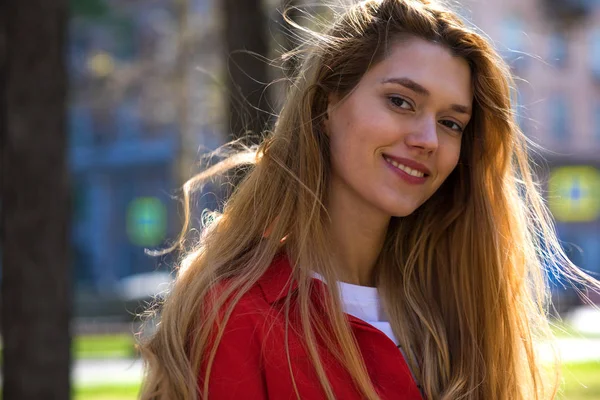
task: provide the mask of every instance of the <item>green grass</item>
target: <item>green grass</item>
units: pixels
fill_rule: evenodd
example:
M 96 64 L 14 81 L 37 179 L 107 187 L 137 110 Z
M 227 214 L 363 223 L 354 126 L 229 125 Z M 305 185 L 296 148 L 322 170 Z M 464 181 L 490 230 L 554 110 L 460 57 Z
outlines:
M 75 387 L 73 396 L 72 397 L 73 400 L 133 400 L 137 399 L 140 386 L 139 384 L 125 384 L 123 385 L 107 385 L 97 386 Z
M 594 362 L 567 364 L 563 367 L 563 384 L 561 392 L 556 399 L 575 400 L 596 400 L 600 399 L 600 361 Z M 75 387 L 73 400 L 136 400 L 139 390 L 139 384 L 130 384 L 128 385 L 112 385 L 81 387 Z
M 564 383 L 563 386 L 563 392 L 559 395 L 558 399 L 575 400 L 596 400 L 600 399 L 600 361 L 592 362 L 568 364 L 564 365 L 562 371 Z
M 74 338 L 72 346 L 74 359 L 95 358 L 101 359 L 108 358 L 131 358 L 136 356 L 135 346 L 135 340 L 131 334 L 115 334 L 111 335 L 91 335 L 81 336 Z
M 109 335 L 87 335 L 75 337 L 72 342 L 72 353 L 73 359 L 95 359 L 118 358 L 132 358 L 137 357 L 135 346 L 135 340 L 132 334 L 111 334 Z M 2 357 L 2 344 L 0 341 L 0 360 Z

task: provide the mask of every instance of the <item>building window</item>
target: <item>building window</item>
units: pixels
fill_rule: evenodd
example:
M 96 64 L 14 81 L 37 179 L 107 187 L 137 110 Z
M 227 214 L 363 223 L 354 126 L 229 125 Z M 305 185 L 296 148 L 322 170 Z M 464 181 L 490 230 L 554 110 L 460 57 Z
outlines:
M 116 130 L 114 114 L 115 109 L 113 105 L 109 104 L 110 98 L 106 93 L 100 93 L 97 97 L 95 104 L 94 103 L 91 110 L 92 122 L 92 131 L 93 141 L 95 145 L 103 145 L 111 143 L 116 139 Z
M 515 16 L 507 17 L 502 23 L 501 30 L 501 41 L 502 49 L 501 53 L 503 57 L 510 65 L 513 69 L 520 69 L 524 67 L 526 63 L 525 40 L 526 35 L 524 31 L 524 25 L 521 19 Z
M 139 101 L 137 97 L 133 97 L 131 98 L 124 98 L 120 104 L 116 108 L 115 116 L 118 134 L 120 140 L 131 140 L 137 138 L 141 135 L 139 107 Z
M 592 124 L 594 131 L 595 140 L 599 143 L 600 143 L 600 99 L 597 99 L 595 103 L 594 109 L 593 112 L 593 124 Z
M 519 89 L 511 92 L 511 103 L 513 111 L 515 115 L 515 120 L 523 133 L 527 133 L 528 110 L 526 105 L 523 92 Z
M 553 95 L 548 102 L 548 110 L 549 114 L 547 120 L 549 124 L 548 129 L 549 132 L 556 141 L 563 141 L 569 136 L 569 108 L 566 99 L 563 95 Z
M 90 144 L 92 137 L 92 120 L 89 108 L 79 104 L 71 104 L 68 109 L 70 144 L 73 146 L 85 146 Z
M 597 29 L 592 30 L 590 37 L 590 49 L 589 53 L 590 57 L 590 66 L 593 73 L 597 79 L 600 79 L 600 28 L 595 28 Z
M 556 31 L 550 35 L 548 39 L 548 58 L 549 62 L 553 65 L 557 67 L 563 68 L 567 65 L 568 51 L 568 42 L 564 32 L 560 31 Z

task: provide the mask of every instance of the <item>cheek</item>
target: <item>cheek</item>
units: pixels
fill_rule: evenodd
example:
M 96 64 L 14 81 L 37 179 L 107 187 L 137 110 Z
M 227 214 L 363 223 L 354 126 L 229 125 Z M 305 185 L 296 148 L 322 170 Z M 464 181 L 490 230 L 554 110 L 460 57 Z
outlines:
M 448 143 L 443 154 L 440 158 L 440 165 L 439 167 L 444 179 L 454 170 L 458 163 L 460 158 L 461 146 L 461 140 Z
M 365 131 L 363 124 L 355 118 L 348 117 L 339 119 L 330 125 L 329 135 L 330 143 L 330 148 L 333 159 L 344 160 L 351 160 L 355 158 L 361 150 L 363 150 L 368 141 L 369 133 Z
M 359 184 L 359 182 L 365 182 L 372 170 L 372 146 L 369 141 L 369 135 L 364 132 L 359 126 L 350 124 L 343 124 L 345 129 L 334 132 L 330 137 L 330 160 L 333 173 L 348 183 Z
M 380 105 L 375 101 L 357 101 L 355 97 L 350 99 L 334 112 L 330 114 L 330 118 L 327 122 L 327 128 L 329 135 L 331 158 L 334 167 L 340 170 L 346 170 L 350 164 L 355 173 L 366 174 L 375 161 L 374 155 L 378 148 L 388 145 L 397 139 L 397 122 L 381 109 Z

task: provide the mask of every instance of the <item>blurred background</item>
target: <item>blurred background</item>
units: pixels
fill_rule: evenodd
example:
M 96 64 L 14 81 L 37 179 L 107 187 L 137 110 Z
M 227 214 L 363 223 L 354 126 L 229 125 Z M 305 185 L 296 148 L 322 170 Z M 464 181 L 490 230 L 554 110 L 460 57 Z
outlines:
M 153 296 L 167 289 L 178 253 L 152 258 L 143 250 L 160 248 L 176 238 L 181 226 L 180 186 L 203 167 L 202 155 L 231 140 L 243 137 L 246 130 L 259 133 L 280 107 L 286 77 L 294 67 L 294 59 L 273 67 L 268 60 L 277 58 L 294 43 L 280 13 L 287 6 L 298 6 L 312 14 L 326 11 L 315 1 L 261 0 L 71 0 L 66 7 L 64 56 L 67 72 L 67 137 L 64 150 L 70 182 L 69 237 L 69 277 L 73 295 L 70 315 L 72 396 L 76 399 L 135 399 L 141 378 L 141 364 L 135 352 L 133 334 L 139 330 L 139 315 Z M 515 105 L 521 128 L 540 147 L 531 157 L 537 163 L 545 195 L 567 253 L 574 263 L 598 277 L 600 268 L 600 0 L 464 0 L 455 5 L 463 16 L 489 36 L 517 75 Z M 554 313 L 563 319 L 555 322 L 560 351 L 566 361 L 563 399 L 600 399 L 600 313 L 582 302 L 573 289 L 553 282 Z M 219 208 L 229 189 L 218 184 L 208 185 L 194 201 L 198 220 L 202 210 Z M 307 23 L 300 10 L 289 13 L 301 24 Z M 600 297 L 590 292 L 593 301 L 600 304 Z M 5 311 L 10 297 L 3 296 Z

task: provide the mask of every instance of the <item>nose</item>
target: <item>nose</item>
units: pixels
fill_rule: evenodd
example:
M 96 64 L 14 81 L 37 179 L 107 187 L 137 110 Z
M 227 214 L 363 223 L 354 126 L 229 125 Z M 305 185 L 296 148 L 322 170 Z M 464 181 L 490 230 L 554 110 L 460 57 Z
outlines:
M 438 145 L 437 122 L 435 118 L 427 117 L 423 117 L 415 124 L 405 138 L 405 143 L 411 148 L 413 148 L 429 154 L 433 152 L 437 149 Z

